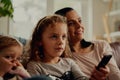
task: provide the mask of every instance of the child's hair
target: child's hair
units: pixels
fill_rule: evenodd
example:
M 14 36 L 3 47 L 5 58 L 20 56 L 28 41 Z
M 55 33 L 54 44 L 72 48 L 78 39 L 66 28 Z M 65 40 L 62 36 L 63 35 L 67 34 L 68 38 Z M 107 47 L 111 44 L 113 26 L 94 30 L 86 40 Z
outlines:
M 46 29 L 47 28 L 50 26 L 55 26 L 56 23 L 63 23 L 67 25 L 66 22 L 66 18 L 62 16 L 58 15 L 50 15 L 52 16 L 47 16 L 43 18 L 40 20 L 39 21 L 37 24 L 37 26 L 36 26 L 32 35 L 32 39 L 30 43 L 30 47 L 29 51 L 30 55 L 30 60 L 35 60 L 36 61 L 44 58 L 43 47 L 38 44 L 41 40 L 42 39 L 42 35 L 43 33 Z M 62 56 L 65 56 L 64 52 Z
M 3 50 L 12 46 L 22 46 L 22 44 L 14 38 L 8 36 L 0 35 L 0 52 Z

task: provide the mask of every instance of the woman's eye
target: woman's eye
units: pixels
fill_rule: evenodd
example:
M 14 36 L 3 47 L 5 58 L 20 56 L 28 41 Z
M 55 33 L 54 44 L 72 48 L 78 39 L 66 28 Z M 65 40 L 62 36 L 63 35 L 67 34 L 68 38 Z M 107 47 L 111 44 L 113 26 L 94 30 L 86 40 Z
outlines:
M 79 20 L 79 23 L 83 22 L 81 21 L 83 20 Z
M 68 25 L 69 26 L 73 26 L 75 24 L 73 22 L 69 22 Z

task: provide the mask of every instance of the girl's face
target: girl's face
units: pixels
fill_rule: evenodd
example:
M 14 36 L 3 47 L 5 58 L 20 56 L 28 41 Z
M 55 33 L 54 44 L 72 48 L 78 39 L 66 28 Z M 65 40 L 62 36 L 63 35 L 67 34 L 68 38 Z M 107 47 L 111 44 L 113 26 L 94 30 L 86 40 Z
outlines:
M 72 39 L 72 41 L 77 40 L 81 40 L 83 38 L 84 28 L 82 24 L 81 19 L 77 13 L 76 11 L 72 10 L 73 11 L 69 11 L 66 15 L 67 19 L 68 28 L 70 39 Z
M 44 50 L 42 51 L 44 51 L 45 59 L 53 59 L 53 58 L 61 56 L 62 54 L 65 49 L 66 42 L 67 36 L 67 25 L 63 23 L 58 23 L 58 22 L 53 26 L 49 25 L 51 26 L 47 27 L 42 36 L 42 38 L 41 45 L 42 45 Z
M 14 66 L 17 66 L 16 62 L 19 60 L 22 53 L 22 47 L 20 46 L 12 46 L 10 47 L 5 49 L 0 52 L 0 76 L 2 76 L 6 73 L 10 71 Z

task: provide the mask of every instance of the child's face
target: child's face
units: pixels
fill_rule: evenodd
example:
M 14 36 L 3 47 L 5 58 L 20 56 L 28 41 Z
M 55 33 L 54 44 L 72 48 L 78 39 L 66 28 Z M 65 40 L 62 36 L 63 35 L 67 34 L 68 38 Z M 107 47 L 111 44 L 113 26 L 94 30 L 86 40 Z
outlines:
M 20 46 L 12 46 L 10 47 L 5 49 L 0 52 L 0 73 L 4 74 L 3 75 L 8 72 L 14 67 L 12 66 L 17 66 L 16 62 L 18 61 L 18 58 L 19 60 L 22 53 L 22 47 Z
M 63 23 L 56 23 L 56 25 L 51 27 L 50 25 L 44 32 L 43 32 L 41 44 L 42 44 L 44 51 L 43 49 L 45 57 L 45 58 L 49 59 L 47 58 L 53 58 L 61 56 L 63 52 L 65 49 L 66 42 L 67 36 L 67 25 Z

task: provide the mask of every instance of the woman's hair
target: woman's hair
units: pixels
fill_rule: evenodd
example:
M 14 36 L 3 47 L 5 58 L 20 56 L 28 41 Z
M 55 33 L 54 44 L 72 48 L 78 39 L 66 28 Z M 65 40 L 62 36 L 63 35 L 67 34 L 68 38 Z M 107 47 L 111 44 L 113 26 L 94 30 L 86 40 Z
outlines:
M 54 13 L 62 16 L 65 16 L 67 12 L 68 12 L 75 9 L 71 8 L 72 7 L 66 7 L 64 8 L 63 8 L 59 10 L 58 10 Z
M 50 15 L 52 16 L 47 16 L 38 21 L 38 22 L 34 30 L 32 35 L 32 39 L 30 43 L 30 47 L 29 51 L 30 55 L 30 60 L 39 60 L 43 58 L 44 58 L 43 47 L 39 45 L 40 42 L 42 38 L 43 33 L 46 29 L 47 28 L 50 26 L 55 26 L 56 23 L 65 23 L 66 25 L 66 21 L 65 17 L 58 15 Z M 62 56 L 65 56 L 64 52 Z M 38 56 L 39 54 L 39 58 Z
M 22 46 L 22 44 L 14 38 L 8 36 L 0 35 L 0 51 L 1 51 L 12 46 Z

